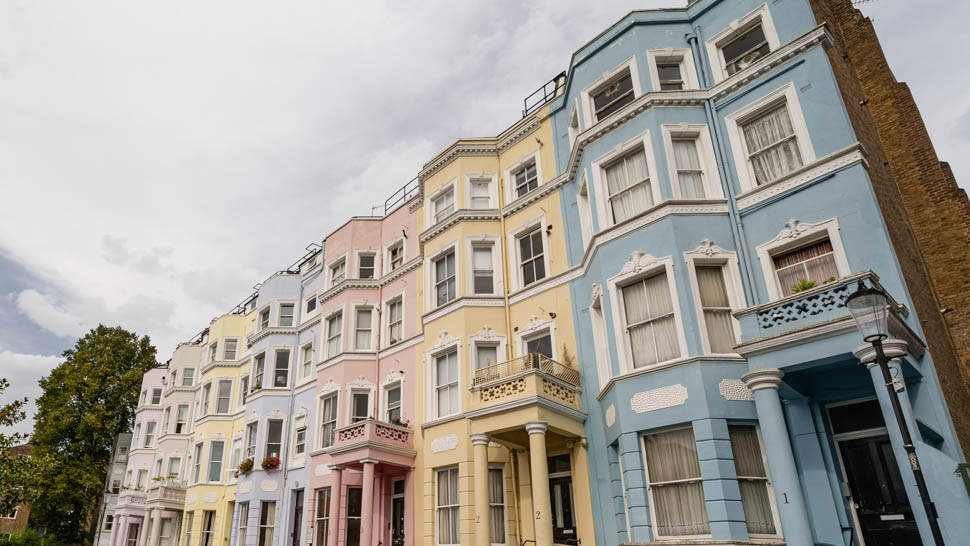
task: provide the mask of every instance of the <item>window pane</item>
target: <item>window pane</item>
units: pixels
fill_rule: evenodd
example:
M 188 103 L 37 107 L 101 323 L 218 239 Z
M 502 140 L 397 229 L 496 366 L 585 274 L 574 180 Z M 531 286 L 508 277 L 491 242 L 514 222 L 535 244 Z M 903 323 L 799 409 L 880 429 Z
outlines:
M 551 336 L 546 335 L 526 341 L 527 342 L 526 347 L 528 353 L 532 353 L 541 354 L 550 358 L 552 357 L 552 349 Z
M 803 281 L 811 282 L 817 286 L 839 277 L 838 271 L 835 263 L 832 246 L 829 240 L 825 240 L 775 257 L 774 262 L 780 286 L 784 295 L 791 295 L 794 287 Z
M 288 350 L 276 351 L 275 369 L 274 372 L 274 387 L 286 387 L 288 384 L 288 377 L 290 353 Z
M 357 422 L 366 419 L 369 415 L 369 395 L 365 393 L 353 393 L 353 409 L 352 422 Z
M 710 530 L 704 497 L 699 464 L 692 428 L 685 428 L 666 432 L 648 435 L 644 437 L 646 451 L 648 480 L 657 519 L 657 534 L 664 536 L 676 536 L 702 534 L 709 534 Z
M 695 139 L 676 139 L 672 141 L 676 165 L 678 172 L 677 174 L 681 196 L 687 199 L 705 198 L 705 191 L 702 181 L 701 168 Z
M 479 345 L 477 349 L 476 368 L 481 368 L 493 365 L 497 363 L 497 346 Z
M 723 47 L 722 52 L 724 56 L 728 73 L 732 74 L 766 54 L 770 51 L 761 25 L 760 24 L 747 31 L 739 37 Z
M 802 167 L 802 160 L 786 104 L 783 104 L 777 108 L 744 125 L 743 130 L 745 142 L 755 175 L 757 184 L 764 184 Z
M 596 119 L 600 120 L 623 107 L 634 100 L 632 79 L 628 69 L 621 77 L 606 85 L 603 89 L 596 92 L 593 96 L 593 103 Z
M 731 425 L 729 429 L 729 433 L 741 495 L 749 533 L 764 534 L 776 534 L 769 494 L 767 490 L 768 485 L 757 431 L 754 426 L 740 425 Z

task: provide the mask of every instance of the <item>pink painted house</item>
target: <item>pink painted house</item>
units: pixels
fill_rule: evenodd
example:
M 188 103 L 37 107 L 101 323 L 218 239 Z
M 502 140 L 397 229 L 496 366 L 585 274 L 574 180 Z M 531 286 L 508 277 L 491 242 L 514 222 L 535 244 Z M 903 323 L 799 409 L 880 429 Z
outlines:
M 356 546 L 364 544 L 415 545 L 413 506 L 406 500 L 415 498 L 413 429 L 409 427 L 415 420 L 414 387 L 407 382 L 415 380 L 415 347 L 422 341 L 418 307 L 418 272 L 421 261 L 418 238 L 416 195 L 409 195 L 407 200 L 384 217 L 359 217 L 351 219 L 325 239 L 324 290 L 319 296 L 322 335 L 317 370 L 316 432 L 311 461 L 311 486 L 313 509 L 308 511 L 308 525 L 313 528 L 315 546 Z

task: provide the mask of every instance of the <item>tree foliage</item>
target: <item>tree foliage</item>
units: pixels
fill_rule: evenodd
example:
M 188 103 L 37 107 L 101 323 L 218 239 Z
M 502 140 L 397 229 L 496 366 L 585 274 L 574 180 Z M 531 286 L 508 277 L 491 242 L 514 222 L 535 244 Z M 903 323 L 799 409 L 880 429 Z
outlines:
M 30 501 L 36 498 L 38 492 L 33 477 L 39 468 L 39 459 L 31 456 L 23 456 L 14 452 L 13 448 L 24 443 L 27 439 L 26 435 L 19 433 L 5 434 L 0 432 L 0 513 L 10 513 L 18 504 Z M 27 397 L 14 400 L 0 407 L 0 427 L 8 427 L 13 426 L 22 421 L 26 416 L 24 409 L 28 401 Z M 9 388 L 9 380 L 0 377 L 0 395 Z
M 44 392 L 37 402 L 38 410 L 33 441 L 37 454 L 50 458 L 50 462 L 35 477 L 43 494 L 31 503 L 31 525 L 44 528 L 58 544 L 90 542 L 96 520 L 98 503 L 103 493 L 115 435 L 130 430 L 138 399 L 142 375 L 156 364 L 156 351 L 147 336 L 140 337 L 121 328 L 99 325 L 76 342 L 75 347 L 62 353 L 65 361 L 39 382 Z

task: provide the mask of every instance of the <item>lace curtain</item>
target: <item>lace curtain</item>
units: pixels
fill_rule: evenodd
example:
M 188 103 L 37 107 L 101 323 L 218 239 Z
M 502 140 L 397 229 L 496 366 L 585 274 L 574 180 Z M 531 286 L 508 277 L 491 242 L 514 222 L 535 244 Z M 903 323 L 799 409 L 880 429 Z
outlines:
M 677 139 L 672 142 L 681 197 L 685 199 L 701 199 L 706 197 L 702 179 L 702 174 L 695 139 Z
M 751 163 L 755 172 L 756 180 L 759 185 L 770 182 L 801 167 L 803 163 L 786 104 L 743 126 L 743 131 Z
M 456 468 L 440 471 L 437 475 L 437 488 L 438 544 L 459 544 L 458 472 Z

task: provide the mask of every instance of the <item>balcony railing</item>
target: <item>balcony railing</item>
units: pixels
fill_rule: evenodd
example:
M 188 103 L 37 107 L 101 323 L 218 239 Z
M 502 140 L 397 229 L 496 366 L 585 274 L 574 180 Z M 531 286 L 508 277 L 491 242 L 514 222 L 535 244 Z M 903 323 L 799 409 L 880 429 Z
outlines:
M 581 379 L 580 372 L 572 367 L 558 362 L 544 355 L 536 353 L 530 353 L 508 361 L 477 369 L 473 382 L 473 386 L 478 386 L 497 381 L 533 370 L 537 370 L 575 387 L 581 387 Z
M 524 105 L 522 117 L 526 117 L 540 108 L 545 104 L 557 96 L 563 91 L 566 80 L 566 72 L 564 71 L 556 76 L 524 99 Z
M 411 435 L 411 429 L 371 419 L 367 419 L 335 430 L 335 440 L 333 445 L 335 449 L 361 443 L 384 444 L 390 446 L 407 449 L 411 449 L 412 442 Z
M 168 501 L 178 503 L 184 503 L 186 494 L 184 482 L 178 480 L 171 479 L 158 482 L 148 490 L 147 497 L 147 502 L 158 501 Z

